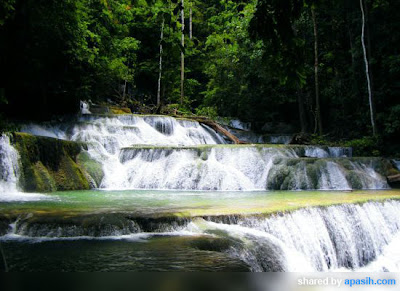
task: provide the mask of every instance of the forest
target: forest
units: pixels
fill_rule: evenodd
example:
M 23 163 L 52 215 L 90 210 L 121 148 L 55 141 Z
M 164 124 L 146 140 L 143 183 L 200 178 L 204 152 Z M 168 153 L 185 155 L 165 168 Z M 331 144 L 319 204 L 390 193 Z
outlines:
M 2 127 L 15 120 L 48 120 L 78 111 L 80 99 L 99 104 L 106 102 L 126 107 L 137 113 L 169 113 L 192 114 L 211 117 L 234 117 L 252 124 L 254 130 L 261 130 L 264 124 L 289 124 L 299 132 L 310 134 L 317 140 L 352 140 L 359 143 L 379 145 L 389 154 L 398 151 L 400 131 L 400 17 L 400 2 L 393 0 L 251 0 L 247 1 L 213 0 L 208 1 L 192 0 L 3 0 L 0 4 L 0 99 Z

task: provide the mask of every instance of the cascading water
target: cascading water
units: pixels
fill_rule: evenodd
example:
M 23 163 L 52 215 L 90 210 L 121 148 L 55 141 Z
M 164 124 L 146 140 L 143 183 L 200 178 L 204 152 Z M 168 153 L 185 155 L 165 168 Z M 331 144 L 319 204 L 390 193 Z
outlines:
M 141 147 L 123 148 L 120 155 L 121 166 L 118 176 L 106 175 L 103 185 L 107 188 L 152 189 L 219 190 L 258 190 L 273 189 L 280 190 L 303 189 L 350 189 L 354 188 L 373 189 L 387 188 L 388 186 L 384 178 L 375 172 L 373 162 L 366 165 L 364 161 L 341 159 L 299 159 L 299 148 L 279 148 L 247 146 L 247 147 Z M 348 161 L 347 169 L 342 165 Z
M 218 144 L 225 143 L 223 138 L 206 126 L 198 124 L 198 122 L 184 119 L 177 119 L 165 116 L 148 116 L 124 115 L 103 117 L 91 115 L 84 115 L 76 121 L 54 125 L 47 125 L 27 124 L 22 127 L 21 131 L 37 135 L 98 144 L 108 153 L 114 154 L 114 150 L 135 144 L 158 145 L 186 145 L 209 144 Z
M 138 241 L 145 242 L 153 237 L 191 237 L 201 239 L 212 238 L 223 242 L 223 247 L 214 246 L 213 249 L 246 263 L 251 271 L 342 271 L 346 270 L 361 271 L 400 271 L 400 254 L 397 249 L 400 238 L 400 201 L 390 200 L 384 202 L 367 202 L 363 204 L 348 204 L 300 209 L 292 212 L 274 214 L 268 217 L 252 216 L 248 217 L 226 216 L 190 218 L 163 218 L 151 219 L 130 217 L 125 214 L 96 214 L 74 218 L 62 217 L 58 221 L 32 216 L 22 217 L 10 225 L 8 233 L 0 238 L 3 241 L 26 241 L 41 242 L 62 240 L 66 241 L 77 240 Z
M 349 160 L 352 155 L 351 148 L 308 146 L 304 147 L 234 146 L 200 146 L 226 143 L 221 136 L 209 128 L 194 121 L 163 116 L 143 116 L 127 115 L 104 117 L 86 115 L 79 118 L 78 122 L 73 122 L 51 126 L 25 125 L 21 130 L 29 133 L 87 143 L 90 156 L 103 164 L 104 178 L 99 187 L 109 189 L 166 189 L 199 190 L 286 190 L 312 189 L 335 190 L 362 189 L 381 189 L 388 188 L 385 178 L 376 171 L 376 162 L 369 160 Z M 303 159 L 303 157 L 316 159 Z
M 286 271 L 322 271 L 348 269 L 357 270 L 361 268 L 365 270 L 372 269 L 382 271 L 389 268 L 393 271 L 399 271 L 400 261 L 399 254 L 393 258 L 388 258 L 388 254 L 393 254 L 396 249 L 393 244 L 399 241 L 400 219 L 400 201 L 388 201 L 383 203 L 371 202 L 360 205 L 348 205 L 332 206 L 325 208 L 308 208 L 281 215 L 274 215 L 268 218 L 250 218 L 236 219 L 230 224 L 218 223 L 218 219 L 211 219 L 217 222 L 201 222 L 192 229 L 206 233 L 216 233 L 216 230 L 222 231 L 226 236 L 239 240 L 240 243 L 233 244 L 230 250 L 231 254 L 240 258 L 250 265 L 253 271 L 274 271 L 280 269 Z M 268 262 L 273 262 L 272 267 Z
M 22 131 L 36 135 L 87 143 L 86 155 L 102 164 L 104 176 L 98 186 L 108 190 L 145 189 L 198 190 L 211 190 L 204 193 L 194 191 L 187 193 L 175 191 L 122 191 L 79 193 L 76 197 L 91 194 L 90 198 L 75 201 L 74 194 L 64 196 L 59 193 L 48 195 L 18 193 L 19 155 L 5 134 L 0 139 L 0 201 L 6 201 L 55 199 L 41 204 L 36 201 L 22 211 L 12 203 L 1 204 L 5 211 L 0 217 L 0 240 L 10 245 L 21 240 L 47 243 L 61 241 L 72 244 L 83 240 L 146 242 L 162 237 L 173 240 L 184 247 L 178 251 L 187 257 L 188 244 L 193 248 L 205 249 L 209 258 L 222 255 L 224 262 L 240 262 L 251 271 L 283 271 L 400 270 L 400 254 L 396 255 L 396 244 L 400 239 L 400 202 L 395 200 L 308 208 L 263 217 L 257 216 L 242 217 L 225 215 L 211 217 L 186 215 L 185 201 L 191 201 L 190 211 L 196 212 L 204 207 L 214 209 L 217 199 L 211 195 L 212 205 L 204 206 L 199 198 L 211 194 L 231 197 L 233 207 L 248 208 L 250 196 L 259 208 L 263 204 L 284 203 L 285 198 L 270 198 L 271 192 L 265 192 L 263 199 L 252 193 L 239 193 L 248 196 L 237 199 L 238 193 L 213 193 L 214 190 L 301 190 L 318 189 L 327 190 L 382 189 L 389 188 L 381 169 L 385 166 L 380 158 L 353 158 L 351 148 L 318 146 L 272 145 L 227 145 L 224 139 L 210 128 L 195 121 L 159 116 L 138 116 L 134 115 L 104 116 L 84 115 L 73 121 L 46 125 L 29 124 L 22 127 Z M 111 204 L 104 208 L 92 204 L 103 199 Z M 124 196 L 136 196 L 135 200 L 124 200 Z M 167 199 L 167 192 L 179 195 Z M 173 265 L 169 257 L 165 261 L 167 266 Z M 299 207 L 307 199 L 301 196 Z M 126 263 L 126 253 L 119 258 Z M 330 196 L 337 193 L 323 193 Z M 26 209 L 32 210 L 28 215 Z
M 1 135 L 0 138 L 0 193 L 9 192 L 18 192 L 17 187 L 19 172 L 19 165 L 18 161 L 19 157 L 17 150 L 10 144 L 10 140 L 9 136 L 5 135 Z
M 45 195 L 32 193 L 28 194 L 20 192 L 18 185 L 18 181 L 20 173 L 19 156 L 18 152 L 11 144 L 9 135 L 4 134 L 0 136 L 0 202 L 9 201 L 30 201 L 34 200 L 47 199 Z

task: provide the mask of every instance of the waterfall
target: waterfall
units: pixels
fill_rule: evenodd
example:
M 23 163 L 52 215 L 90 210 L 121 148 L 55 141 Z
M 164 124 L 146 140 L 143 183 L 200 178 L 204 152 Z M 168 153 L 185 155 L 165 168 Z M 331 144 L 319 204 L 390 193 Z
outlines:
M 19 174 L 19 156 L 17 151 L 10 143 L 10 137 L 4 134 L 0 136 L 0 194 L 7 192 L 17 192 L 17 186 Z
M 19 156 L 18 152 L 12 145 L 10 141 L 10 137 L 6 134 L 2 134 L 0 137 L 0 202 L 21 201 L 32 201 L 46 199 L 53 199 L 45 195 L 33 193 L 24 193 L 20 192 L 18 185 L 18 181 L 20 173 L 20 169 Z
M 80 141 L 99 144 L 108 152 L 113 153 L 112 148 L 118 147 L 119 148 L 129 146 L 135 144 L 168 145 L 185 145 L 208 144 L 216 144 L 225 143 L 222 137 L 206 126 L 202 125 L 195 121 L 184 119 L 177 119 L 166 116 L 144 116 L 128 115 L 110 116 L 104 117 L 92 115 L 85 115 L 75 121 L 67 123 L 47 124 L 42 125 L 32 124 L 27 124 L 21 127 L 21 131 L 40 136 L 44 136 L 76 141 Z
M 90 215 L 53 217 L 51 221 L 39 215 L 23 216 L 11 223 L 6 234 L 0 237 L 2 241 L 27 241 L 37 242 L 63 240 L 122 240 L 147 242 L 145 240 L 155 236 L 192 236 L 200 239 L 210 237 L 223 240 L 226 247 L 216 250 L 246 263 L 252 271 L 297 271 L 301 272 L 318 271 L 400 271 L 400 254 L 398 250 L 400 239 L 400 201 L 390 200 L 383 202 L 368 202 L 361 204 L 350 204 L 305 208 L 289 212 L 273 214 L 267 217 L 257 216 L 244 217 L 236 216 L 200 217 L 196 218 L 162 217 L 155 218 L 131 217 L 125 213 L 95 213 Z
M 215 228 L 240 242 L 231 246 L 230 254 L 240 258 L 250 265 L 253 271 L 273 271 L 277 270 L 290 271 L 323 271 L 347 269 L 358 270 L 378 269 L 383 270 L 389 266 L 395 271 L 399 271 L 400 257 L 395 245 L 400 239 L 399 235 L 400 225 L 400 201 L 388 201 L 383 203 L 369 202 L 362 205 L 354 205 L 354 204 L 314 208 L 308 208 L 295 211 L 291 213 L 273 215 L 268 218 L 249 218 L 235 219 L 233 224 L 225 224 L 226 220 L 221 222 L 216 219 L 211 219 L 217 222 L 201 222 L 197 229 L 205 233 L 216 233 Z M 389 258 L 391 254 L 397 254 L 393 259 Z M 273 262 L 272 268 L 268 262 Z
M 331 158 L 348 157 L 352 157 L 352 149 L 349 147 L 324 147 L 310 146 L 306 146 L 305 151 L 305 156 L 307 157 L 322 158 Z
M 120 156 L 120 169 L 117 175 L 106 175 L 103 184 L 104 188 L 147 189 L 219 190 L 290 190 L 311 189 L 334 190 L 363 189 L 379 189 L 388 188 L 385 178 L 375 171 L 378 161 L 373 159 L 367 161 L 356 159 L 338 158 L 326 158 L 322 159 L 298 158 L 303 149 L 296 147 L 289 147 L 247 146 L 243 147 L 227 146 L 204 146 L 202 147 L 138 147 L 122 148 Z
M 331 190 L 365 189 L 384 189 L 389 187 L 385 179 L 379 172 L 379 161 L 375 159 L 362 159 L 352 158 L 351 148 L 343 147 L 312 146 L 224 145 L 224 139 L 210 128 L 195 121 L 164 116 L 128 115 L 106 116 L 84 115 L 74 122 L 42 125 L 29 124 L 22 127 L 22 131 L 32 134 L 88 143 L 88 154 L 103 165 L 104 177 L 99 187 L 109 189 L 165 189 L 198 190 L 304 190 L 312 189 Z

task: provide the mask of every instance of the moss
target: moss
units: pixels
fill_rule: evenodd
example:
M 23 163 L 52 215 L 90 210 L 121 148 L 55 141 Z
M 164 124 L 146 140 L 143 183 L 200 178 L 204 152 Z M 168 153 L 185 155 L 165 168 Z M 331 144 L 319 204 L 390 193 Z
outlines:
M 346 179 L 350 185 L 352 189 L 362 189 L 362 184 L 361 180 L 356 171 L 349 171 L 346 175 Z
M 318 188 L 318 184 L 321 174 L 321 172 L 313 165 L 308 165 L 306 166 L 307 174 L 311 182 L 313 190 Z
M 283 187 L 286 187 L 290 179 L 289 175 L 290 173 L 287 167 L 283 166 L 278 166 L 276 167 L 271 169 L 271 170 L 268 176 L 267 183 L 267 189 L 275 190 L 286 189 Z
M 343 168 L 347 170 L 351 170 L 353 169 L 353 165 L 351 164 L 351 160 L 347 159 L 342 159 L 340 162 L 340 164 Z
M 89 183 L 84 174 L 81 168 L 68 156 L 63 156 L 57 171 L 54 171 L 52 174 L 56 182 L 57 190 L 61 191 L 70 190 L 85 190 L 89 189 Z
M 207 151 L 199 151 L 199 155 L 201 160 L 205 161 L 207 160 L 209 155 Z
M 119 115 L 124 114 L 130 114 L 132 113 L 130 109 L 128 108 L 122 107 L 110 106 L 110 112 L 113 114 Z
M 83 170 L 91 177 L 96 184 L 97 185 L 94 186 L 99 187 L 104 176 L 103 167 L 102 169 L 102 164 L 91 158 L 89 154 L 87 152 L 83 151 L 77 157 L 78 166 L 79 164 Z
M 34 164 L 24 171 L 24 181 L 25 185 L 24 186 L 24 190 L 30 192 L 49 192 L 56 191 L 57 189 L 56 185 L 54 180 L 44 165 L 39 161 Z
M 375 162 L 375 169 L 380 173 L 385 176 L 388 176 L 400 174 L 400 171 L 395 168 L 393 164 L 390 161 L 390 160 L 382 158 L 376 158 L 374 162 Z
M 39 137 L 24 133 L 13 133 L 12 141 L 19 153 L 22 169 L 22 173 L 20 179 L 20 184 L 23 190 L 29 192 L 49 192 L 59 190 L 74 190 L 89 189 L 89 184 L 81 168 L 76 163 L 76 157 L 85 146 L 85 144 L 44 137 Z

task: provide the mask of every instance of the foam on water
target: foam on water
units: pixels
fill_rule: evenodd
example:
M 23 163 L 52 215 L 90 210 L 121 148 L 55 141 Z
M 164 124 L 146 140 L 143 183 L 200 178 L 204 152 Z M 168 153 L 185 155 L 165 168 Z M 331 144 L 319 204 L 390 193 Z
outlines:
M 343 205 L 324 208 L 313 208 L 303 209 L 282 215 L 273 215 L 267 219 L 251 218 L 240 219 L 235 221 L 236 225 L 229 225 L 221 223 L 210 223 L 201 227 L 202 231 L 207 232 L 216 228 L 226 231 L 227 235 L 232 236 L 244 243 L 245 248 L 242 244 L 233 245 L 234 250 L 233 255 L 241 258 L 250 265 L 253 271 L 271 271 L 268 261 L 274 261 L 273 268 L 281 268 L 285 271 L 328 271 L 341 270 L 380 271 L 389 270 L 398 271 L 400 264 L 400 253 L 398 249 L 400 224 L 400 201 L 388 201 L 383 203 L 371 202 L 360 205 Z M 252 243 L 246 243 L 245 239 L 250 239 Z
M 11 192 L 17 192 L 17 186 L 19 174 L 19 155 L 16 149 L 10 144 L 10 140 L 9 136 L 5 135 L 1 135 L 0 138 L 0 193 Z

